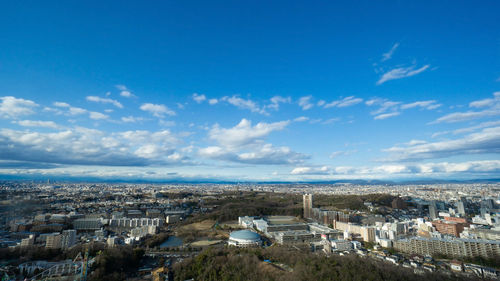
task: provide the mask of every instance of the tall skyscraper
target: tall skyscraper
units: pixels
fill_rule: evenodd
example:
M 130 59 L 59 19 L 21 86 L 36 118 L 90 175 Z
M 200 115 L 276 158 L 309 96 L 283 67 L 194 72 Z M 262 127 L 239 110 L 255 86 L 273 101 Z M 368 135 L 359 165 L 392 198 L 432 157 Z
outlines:
M 304 218 L 311 218 L 312 214 L 313 200 L 313 195 L 311 194 L 304 194 L 303 196 L 303 200 Z
M 429 206 L 429 215 L 430 219 L 434 220 L 434 219 L 438 218 L 438 213 L 436 205 L 436 204 L 433 200 Z
M 466 215 L 466 207 L 464 202 L 462 201 L 458 201 L 457 204 L 456 203 L 458 213 L 464 216 Z

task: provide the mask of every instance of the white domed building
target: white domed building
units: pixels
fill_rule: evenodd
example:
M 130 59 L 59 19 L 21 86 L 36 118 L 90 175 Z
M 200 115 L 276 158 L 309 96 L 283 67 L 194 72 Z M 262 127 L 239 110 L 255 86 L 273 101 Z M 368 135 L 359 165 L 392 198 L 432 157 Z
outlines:
M 258 233 L 248 230 L 238 230 L 240 231 L 235 231 L 231 233 L 228 241 L 228 245 L 232 246 L 241 247 L 258 247 L 262 245 L 262 241 L 261 237 Z

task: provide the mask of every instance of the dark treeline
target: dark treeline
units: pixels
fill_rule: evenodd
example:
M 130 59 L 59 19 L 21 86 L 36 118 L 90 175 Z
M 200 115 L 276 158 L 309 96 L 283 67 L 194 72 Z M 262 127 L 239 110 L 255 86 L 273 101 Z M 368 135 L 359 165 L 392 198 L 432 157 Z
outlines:
M 140 248 L 133 248 L 130 246 L 119 246 L 121 247 L 109 248 L 102 251 L 100 255 L 98 255 L 95 262 L 92 267 L 92 270 L 89 276 L 88 280 L 92 281 L 103 280 L 113 281 L 124 280 L 129 276 L 136 273 L 144 254 L 144 250 Z
M 240 216 L 286 215 L 295 216 L 302 216 L 302 195 L 298 194 L 243 192 L 235 192 L 222 199 L 206 200 L 206 205 L 217 205 L 218 207 L 212 212 L 196 218 L 196 220 L 211 219 L 221 222 L 222 221 L 236 220 Z M 343 210 L 347 209 L 354 210 L 368 210 L 364 203 L 370 202 L 378 206 L 390 207 L 392 200 L 396 197 L 386 194 L 369 194 L 367 195 L 327 195 L 315 196 L 313 200 L 315 207 L 321 207 L 331 209 Z
M 302 213 L 302 196 L 295 194 L 275 194 L 271 193 L 241 192 L 221 199 L 206 201 L 207 205 L 213 204 L 218 206 L 214 211 L 199 218 L 200 220 L 207 219 L 211 219 L 221 221 L 237 220 L 239 216 L 252 216 L 275 215 L 281 215 L 300 216 Z
M 365 195 L 327 195 L 315 196 L 313 200 L 315 207 L 320 207 L 331 208 L 341 210 L 349 209 L 352 210 L 367 210 L 367 208 L 364 204 L 365 202 L 369 202 L 379 206 L 390 207 L 392 202 L 396 197 L 388 194 L 369 194 Z
M 472 280 L 453 275 L 446 275 L 439 273 L 426 273 L 422 275 L 415 275 L 411 269 L 402 268 L 385 262 L 378 261 L 368 258 L 363 258 L 356 256 L 334 256 L 328 257 L 311 253 L 301 252 L 292 249 L 281 247 L 273 247 L 266 249 L 209 249 L 192 259 L 188 259 L 174 266 L 174 272 L 175 280 L 186 280 L 192 278 L 196 280 L 246 280 L 251 281 L 274 280 L 278 281 L 335 280 L 347 281 L 352 280 L 366 281 L 364 280 L 376 281 L 380 280 L 389 281 L 395 280 L 415 281 L 428 280 L 432 281 L 463 280 Z M 265 263 L 265 259 L 271 260 L 273 264 Z

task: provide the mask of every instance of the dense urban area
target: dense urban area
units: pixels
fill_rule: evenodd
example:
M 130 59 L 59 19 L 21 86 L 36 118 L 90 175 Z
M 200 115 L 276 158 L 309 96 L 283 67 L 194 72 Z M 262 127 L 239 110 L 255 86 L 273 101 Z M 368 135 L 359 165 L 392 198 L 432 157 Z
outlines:
M 0 280 L 7 280 L 496 280 L 500 279 L 500 183 L 375 184 L 148 184 L 5 181 L 0 183 Z

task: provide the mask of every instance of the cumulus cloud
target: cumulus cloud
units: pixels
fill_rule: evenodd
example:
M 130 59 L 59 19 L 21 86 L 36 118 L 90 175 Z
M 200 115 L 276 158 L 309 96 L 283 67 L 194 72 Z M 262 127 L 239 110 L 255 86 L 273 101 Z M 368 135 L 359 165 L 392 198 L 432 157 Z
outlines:
M 325 175 L 330 173 L 330 168 L 326 167 L 328 166 L 323 166 L 323 167 L 316 168 L 318 167 L 297 167 L 293 169 L 290 173 L 290 174 L 295 175 Z
M 53 105 L 54 106 L 58 108 L 62 108 L 67 110 L 66 115 L 70 115 L 73 116 L 77 115 L 86 114 L 88 111 L 85 109 L 77 107 L 74 107 L 69 104 L 65 102 L 54 102 Z M 45 110 L 54 112 L 57 114 L 63 114 L 64 112 L 58 109 L 54 109 L 46 108 Z
M 70 107 L 68 113 L 71 115 L 78 115 L 87 113 L 88 111 L 85 109 L 77 107 Z
M 216 124 L 208 133 L 209 138 L 215 141 L 218 145 L 201 148 L 198 151 L 199 155 L 206 158 L 242 163 L 253 164 L 284 164 L 299 163 L 308 158 L 307 156 L 293 151 L 286 146 L 276 147 L 271 144 L 264 142 L 264 138 L 268 136 L 271 132 L 283 130 L 291 121 L 284 121 L 272 123 L 259 123 L 253 126 L 250 120 L 243 119 L 235 127 L 229 128 L 221 128 Z
M 199 104 L 206 100 L 207 99 L 205 95 L 203 94 L 199 95 L 201 94 L 193 93 L 192 97 L 195 102 Z
M 299 106 L 304 110 L 307 110 L 313 107 L 315 105 L 311 102 L 312 98 L 312 95 L 308 95 L 310 96 L 305 96 L 300 98 L 298 101 Z
M 53 105 L 57 107 L 65 108 L 69 108 L 71 106 L 68 103 L 64 102 L 54 102 Z
M 78 127 L 51 133 L 44 133 L 33 131 L 20 131 L 5 129 L 0 129 L 0 159 L 12 161 L 59 164 L 88 165 L 117 166 L 144 166 L 157 164 L 180 163 L 186 159 L 182 157 L 168 157 L 176 152 L 175 147 L 180 142 L 178 138 L 167 130 L 155 132 L 145 131 L 128 131 L 116 133 L 107 133 L 99 130 Z
M 109 117 L 108 115 L 98 112 L 89 112 L 89 117 L 94 120 L 101 120 L 108 119 Z
M 343 107 L 347 107 L 361 103 L 364 100 L 360 98 L 355 98 L 354 96 L 350 96 L 343 99 L 334 101 L 333 101 L 324 105 L 324 108 L 336 107 L 340 108 Z
M 480 111 L 473 111 L 459 112 L 451 113 L 441 117 L 431 123 L 452 123 L 465 121 L 484 118 L 488 117 L 499 116 L 500 114 L 500 92 L 493 93 L 493 98 L 485 99 L 474 101 L 469 104 L 469 107 L 484 109 Z
M 479 132 L 473 133 L 454 140 L 447 140 L 438 142 L 422 143 L 412 143 L 402 146 L 395 146 L 385 150 L 387 152 L 392 154 L 391 160 L 402 161 L 437 158 L 442 158 L 460 155 L 471 154 L 495 154 L 500 153 L 500 127 L 492 127 L 490 128 L 486 128 Z
M 120 89 L 120 96 L 128 98 L 132 97 L 136 97 L 135 96 L 125 85 L 116 85 L 116 87 L 119 91 Z
M 399 46 L 400 45 L 399 43 L 395 43 L 392 47 L 388 52 L 383 54 L 382 57 L 381 61 L 384 62 L 382 61 L 386 61 L 390 59 L 391 59 L 394 53 Z
M 237 95 L 230 96 L 232 97 L 226 96 L 222 97 L 220 100 L 228 103 L 237 107 L 237 108 L 251 110 L 249 111 L 254 112 L 266 115 L 268 114 L 264 108 L 259 107 L 259 105 L 255 102 L 249 99 L 244 99 L 240 97 Z
M 209 135 L 210 138 L 225 146 L 230 147 L 236 147 L 251 144 L 267 136 L 272 132 L 282 130 L 291 122 L 289 121 L 284 121 L 272 123 L 267 123 L 261 122 L 252 127 L 252 122 L 246 119 L 242 119 L 236 126 L 228 129 L 224 128 L 220 128 L 220 126 L 216 125 L 210 130 Z
M 88 101 L 94 102 L 107 104 L 111 104 L 119 108 L 123 108 L 123 105 L 119 102 L 115 100 L 108 98 L 103 98 L 96 96 L 87 96 L 86 99 Z
M 261 114 L 265 115 L 269 115 L 266 109 L 278 110 L 280 105 L 284 103 L 288 103 L 292 102 L 290 97 L 275 96 L 270 99 L 268 104 L 261 106 L 255 101 L 250 99 L 245 99 L 237 95 L 229 96 L 225 96 L 219 99 L 213 98 L 209 99 L 204 95 L 199 95 L 195 93 L 192 98 L 198 103 L 200 103 L 207 100 L 210 105 L 214 105 L 221 102 L 225 102 L 236 107 L 240 109 L 244 109 Z
M 408 67 L 401 67 L 393 69 L 383 74 L 377 82 L 376 84 L 379 85 L 383 84 L 385 82 L 392 80 L 400 79 L 413 76 L 423 72 L 428 69 L 431 65 L 425 65 L 417 69 L 415 69 L 415 65 Z
M 275 96 L 270 99 L 270 104 L 265 107 L 270 108 L 271 108 L 278 111 L 280 103 L 289 103 L 291 102 L 291 98 L 289 97 Z
M 385 178 L 399 176 L 407 176 L 414 177 L 422 176 L 426 177 L 431 176 L 449 176 L 457 174 L 467 174 L 471 175 L 478 174 L 494 174 L 500 172 L 500 160 L 485 160 L 481 161 L 453 162 L 422 163 L 418 164 L 400 164 L 382 165 L 370 167 L 359 167 L 345 166 L 329 167 L 325 166 L 321 167 L 317 167 L 303 166 L 294 168 L 290 172 L 291 175 L 309 176 L 328 176 L 321 178 L 326 179 L 340 178 L 338 176 L 345 176 L 341 178 Z
M 136 123 L 144 120 L 145 119 L 141 117 L 127 116 L 123 116 L 125 117 L 121 117 L 121 121 L 127 123 Z
M 29 120 L 23 120 L 19 121 L 15 121 L 15 123 L 21 126 L 26 127 L 40 127 L 51 128 L 55 129 L 59 127 L 55 122 L 51 121 L 30 120 Z
M 309 157 L 303 154 L 292 151 L 291 149 L 285 146 L 280 147 L 276 147 L 271 144 L 263 144 L 261 145 L 257 145 L 249 151 L 240 152 L 226 147 L 216 146 L 212 146 L 198 149 L 199 155 L 206 158 L 246 164 L 265 165 L 280 165 L 300 163 L 309 158 Z
M 34 109 L 39 106 L 34 101 L 28 100 L 11 96 L 0 97 L 0 118 L 17 118 L 21 116 L 29 115 L 35 113 Z
M 165 116 L 165 115 L 174 116 L 176 115 L 175 111 L 174 111 L 170 109 L 166 106 L 162 104 L 143 103 L 140 107 L 141 110 L 146 111 L 152 114 L 153 116 L 161 118 Z

